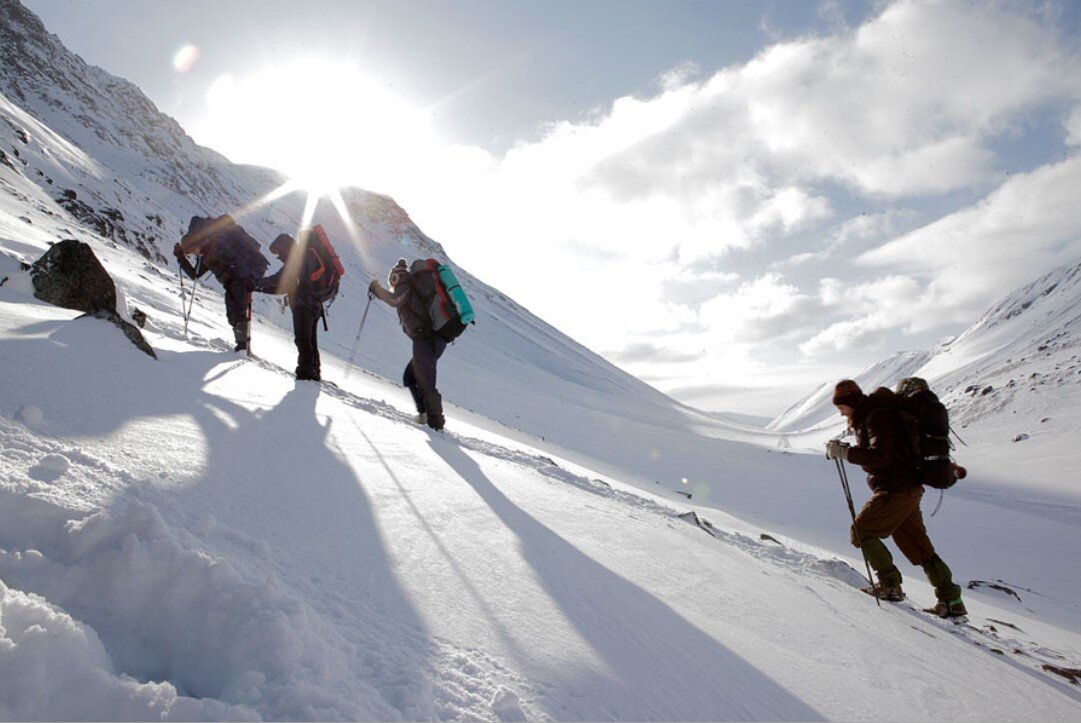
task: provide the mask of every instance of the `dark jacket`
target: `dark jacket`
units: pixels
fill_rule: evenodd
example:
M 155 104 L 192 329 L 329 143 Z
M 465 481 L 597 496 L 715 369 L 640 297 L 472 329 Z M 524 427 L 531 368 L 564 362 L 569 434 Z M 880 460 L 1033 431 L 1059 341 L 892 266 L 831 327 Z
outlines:
M 298 252 L 295 245 L 288 258 L 278 272 L 262 279 L 256 283 L 255 290 L 263 293 L 276 294 L 286 294 L 290 308 L 301 307 L 321 307 L 320 302 L 314 297 L 314 283 L 311 276 L 323 267 L 314 249 L 306 247 L 300 267 L 295 274 L 286 274 L 292 260 L 292 254 Z
M 249 290 L 265 271 L 268 264 L 260 249 L 259 243 L 241 227 L 227 217 L 216 219 L 193 217 L 188 232 L 174 250 L 177 259 L 185 273 L 193 279 L 203 276 L 209 270 L 224 287 L 229 287 L 238 282 L 245 282 Z M 186 253 L 195 253 L 199 259 L 198 269 L 192 267 L 186 257 Z
M 431 323 L 423 303 L 413 291 L 409 280 L 404 280 L 397 285 L 393 291 L 389 291 L 376 282 L 371 285 L 371 290 L 374 296 L 394 308 L 397 312 L 402 330 L 412 340 L 427 339 L 432 336 Z
M 879 388 L 866 397 L 855 409 L 852 424 L 857 440 L 856 445 L 849 449 L 847 458 L 849 462 L 861 466 L 868 475 L 868 484 L 873 491 L 901 491 L 911 489 L 921 484 L 915 456 L 909 448 L 908 436 L 898 408 L 898 400 L 892 391 L 886 388 Z

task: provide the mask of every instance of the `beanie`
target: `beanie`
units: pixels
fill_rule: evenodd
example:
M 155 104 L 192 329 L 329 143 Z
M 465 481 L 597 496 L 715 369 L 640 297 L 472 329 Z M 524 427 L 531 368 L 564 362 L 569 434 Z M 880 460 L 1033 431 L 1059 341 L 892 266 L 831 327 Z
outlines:
M 399 283 L 407 277 L 409 272 L 406 260 L 404 258 L 400 258 L 389 272 L 388 279 L 388 285 L 392 288 L 397 287 Z
M 850 379 L 846 379 L 837 383 L 834 390 L 832 403 L 836 406 L 845 405 L 855 408 L 866 397 L 856 382 Z

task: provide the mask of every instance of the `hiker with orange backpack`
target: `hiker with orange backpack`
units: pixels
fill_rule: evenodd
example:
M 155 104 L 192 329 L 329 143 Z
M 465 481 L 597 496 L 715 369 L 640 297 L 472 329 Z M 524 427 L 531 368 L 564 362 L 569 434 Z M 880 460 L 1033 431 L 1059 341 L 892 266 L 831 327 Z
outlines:
M 293 315 L 294 340 L 299 355 L 295 375 L 298 380 L 321 381 L 321 364 L 317 333 L 319 321 L 326 323 L 324 305 L 333 299 L 344 271 L 339 260 L 322 227 L 318 225 L 303 234 L 300 242 L 287 234 L 279 234 L 271 244 L 270 250 L 282 263 L 282 268 L 274 274 L 259 281 L 254 290 L 264 293 L 285 295 Z
M 911 441 L 909 430 L 902 415 L 900 400 L 894 392 L 883 387 L 866 396 L 855 381 L 847 379 L 836 384 L 832 401 L 856 435 L 856 444 L 852 446 L 834 438 L 826 444 L 826 456 L 837 461 L 848 495 L 847 480 L 841 461 L 861 466 L 868 475 L 868 484 L 874 494 L 853 519 L 851 543 L 862 550 L 869 567 L 873 568 L 878 582 L 863 590 L 879 599 L 893 601 L 903 601 L 902 576 L 883 540 L 891 536 L 900 550 L 911 563 L 922 567 L 934 588 L 938 602 L 929 612 L 945 618 L 963 617 L 967 614 L 959 586 L 953 582 L 951 570 L 938 555 L 927 533 L 920 508 L 924 481 L 916 442 Z

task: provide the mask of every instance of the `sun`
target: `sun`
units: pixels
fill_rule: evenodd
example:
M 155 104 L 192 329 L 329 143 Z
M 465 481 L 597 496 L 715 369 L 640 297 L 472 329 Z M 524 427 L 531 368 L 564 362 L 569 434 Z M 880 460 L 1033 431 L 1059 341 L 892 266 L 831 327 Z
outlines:
M 227 155 L 233 161 L 268 166 L 282 171 L 310 194 L 327 195 L 348 184 L 390 194 L 421 169 L 425 157 L 437 143 L 427 112 L 403 100 L 382 82 L 367 75 L 356 61 L 298 58 L 241 76 L 223 75 L 208 90 L 206 115 L 193 131 L 199 141 Z

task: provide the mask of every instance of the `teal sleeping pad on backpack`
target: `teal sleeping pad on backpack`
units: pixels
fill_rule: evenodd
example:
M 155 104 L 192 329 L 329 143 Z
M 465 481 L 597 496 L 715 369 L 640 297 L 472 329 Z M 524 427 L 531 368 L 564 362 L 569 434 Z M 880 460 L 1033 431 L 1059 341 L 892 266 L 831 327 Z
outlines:
M 473 323 L 475 316 L 474 311 L 468 298 L 450 267 L 442 263 L 438 269 L 440 279 L 458 312 L 460 320 L 463 325 Z

